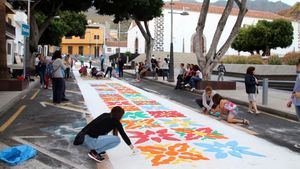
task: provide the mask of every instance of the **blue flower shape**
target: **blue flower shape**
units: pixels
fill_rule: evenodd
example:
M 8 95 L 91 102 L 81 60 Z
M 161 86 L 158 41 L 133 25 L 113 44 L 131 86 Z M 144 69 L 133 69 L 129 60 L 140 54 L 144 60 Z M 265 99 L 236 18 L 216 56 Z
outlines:
M 97 91 L 99 95 L 100 94 L 117 94 L 117 92 L 115 91 Z
M 170 110 L 170 109 L 164 106 L 160 105 L 142 105 L 141 108 L 146 111 L 166 111 Z
M 188 128 L 193 127 L 204 126 L 200 124 L 195 121 L 191 120 L 193 119 L 187 118 L 172 118 L 170 119 L 158 119 L 161 121 L 166 125 L 168 125 L 169 128 L 174 128 L 181 127 Z
M 213 144 L 201 143 L 193 143 L 197 146 L 205 148 L 204 150 L 205 152 L 209 152 L 216 153 L 215 156 L 216 159 L 224 159 L 228 157 L 229 156 L 231 156 L 239 158 L 243 158 L 243 155 L 246 155 L 260 157 L 264 157 L 266 156 L 253 152 L 249 151 L 250 148 L 248 147 L 239 146 L 237 141 L 230 141 L 224 144 L 217 142 L 211 143 Z

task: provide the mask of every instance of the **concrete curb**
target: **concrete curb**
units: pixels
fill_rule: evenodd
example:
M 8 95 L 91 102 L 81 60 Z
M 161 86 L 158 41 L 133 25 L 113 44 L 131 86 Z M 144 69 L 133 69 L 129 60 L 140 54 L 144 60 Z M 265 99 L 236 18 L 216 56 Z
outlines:
M 3 114 L 4 113 L 12 107 L 19 101 L 29 92 L 39 84 L 39 80 L 35 79 L 35 81 L 33 82 L 30 82 L 28 87 L 28 88 L 22 91 L 7 104 L 1 107 L 0 108 L 0 114 Z M 30 83 L 32 84 L 31 86 Z
M 298 121 L 298 120 L 297 116 L 293 114 L 287 113 L 286 112 L 275 109 L 270 108 L 262 105 L 257 105 L 258 109 L 259 109 L 266 112 L 270 114 L 276 115 L 282 117 L 293 120 Z M 240 105 L 247 106 L 248 106 L 249 103 L 244 101 L 233 98 L 227 97 L 224 98 L 231 100 L 236 103 Z M 154 82 L 165 85 L 172 87 L 175 87 L 175 85 L 169 84 L 162 82 L 146 78 L 142 78 L 142 79 Z M 133 76 L 135 76 L 134 75 L 128 72 L 123 72 L 126 73 L 128 75 Z M 200 92 L 195 92 L 198 93 L 202 93 Z

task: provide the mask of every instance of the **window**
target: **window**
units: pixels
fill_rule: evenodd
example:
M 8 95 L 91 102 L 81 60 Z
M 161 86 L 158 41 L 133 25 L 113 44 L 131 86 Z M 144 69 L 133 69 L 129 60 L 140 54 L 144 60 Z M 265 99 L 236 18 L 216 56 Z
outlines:
M 79 46 L 79 54 L 82 55 L 83 55 L 84 47 L 83 46 Z
M 110 52 L 108 53 L 112 52 L 112 49 L 111 48 L 107 48 L 107 52 Z
M 73 46 L 68 46 L 68 54 L 73 54 Z
M 98 35 L 94 35 L 94 39 L 97 40 L 101 39 L 100 38 L 100 36 Z
M 12 23 L 12 19 L 10 18 L 9 17 L 7 22 L 11 25 Z
M 80 36 L 80 39 L 85 39 L 85 35 L 81 35 L 83 36 Z
M 7 54 L 10 55 L 11 55 L 12 51 L 11 50 L 12 45 L 9 43 L 7 45 Z
M 72 36 L 66 36 L 65 39 L 72 39 Z

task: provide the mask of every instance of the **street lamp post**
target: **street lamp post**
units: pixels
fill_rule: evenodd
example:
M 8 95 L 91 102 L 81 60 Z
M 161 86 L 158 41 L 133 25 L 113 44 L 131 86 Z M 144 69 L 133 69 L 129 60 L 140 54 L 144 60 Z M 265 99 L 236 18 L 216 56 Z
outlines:
M 120 36 L 121 32 L 121 26 L 119 21 L 118 26 L 118 57 L 120 58 L 121 55 L 120 50 L 120 38 L 121 34 Z
M 30 56 L 29 57 L 30 53 L 29 49 L 30 45 L 30 37 L 25 37 L 25 44 L 23 60 L 23 72 L 25 79 L 26 77 L 26 70 L 27 72 L 26 65 L 27 67 L 26 63 L 27 65 L 26 59 L 28 58 L 29 60 Z M 30 28 L 30 16 L 31 10 L 30 12 L 31 5 L 30 7 L 31 0 L 27 0 L 27 8 L 28 6 L 27 13 L 27 23 L 29 26 Z
M 174 58 L 173 43 L 173 0 L 171 0 L 171 5 L 170 3 L 171 7 L 171 36 L 170 51 L 170 57 L 169 70 L 169 74 L 168 81 L 170 82 L 174 82 Z
M 173 0 L 171 0 L 170 7 L 171 5 L 171 37 L 170 50 L 170 54 L 169 71 L 169 75 L 168 80 L 169 82 L 173 82 L 175 81 L 174 78 L 174 57 L 173 40 L 173 14 L 179 14 L 183 16 L 185 16 L 189 15 L 189 13 L 185 11 L 181 12 L 182 13 L 173 12 L 173 4 L 174 6 Z

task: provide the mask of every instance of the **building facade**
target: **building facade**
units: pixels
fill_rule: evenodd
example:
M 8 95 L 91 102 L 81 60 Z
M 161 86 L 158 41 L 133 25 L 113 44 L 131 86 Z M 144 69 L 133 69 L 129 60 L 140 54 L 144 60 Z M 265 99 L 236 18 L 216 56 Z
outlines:
M 68 37 L 63 37 L 61 45 L 62 53 L 66 54 L 75 55 L 80 55 L 98 57 L 103 53 L 104 35 L 105 28 L 103 25 L 95 24 L 90 24 L 89 26 L 88 24 L 84 35 L 80 37 L 74 37 L 76 36 Z
M 173 34 L 174 52 L 185 53 L 195 53 L 195 48 L 194 44 L 195 38 L 196 28 L 201 8 L 201 4 L 197 3 L 193 3 L 175 2 L 173 6 L 174 10 L 174 19 L 173 26 L 174 24 Z M 163 15 L 150 21 L 149 22 L 149 28 L 154 40 L 154 51 L 170 52 L 171 32 L 171 23 L 170 4 L 166 3 L 163 9 Z M 221 17 L 224 7 L 219 7 L 211 6 L 208 13 L 203 37 L 204 53 L 208 50 L 213 38 L 218 22 Z M 128 49 L 132 52 L 145 53 L 145 41 L 139 29 L 133 21 L 128 31 Z M 252 25 L 256 24 L 260 20 L 271 20 L 283 17 L 274 13 L 268 12 L 249 10 L 243 21 L 243 26 Z M 299 23 L 295 21 L 292 22 L 294 29 L 294 39 L 292 45 L 286 49 L 278 48 L 272 51 L 273 54 L 283 55 L 288 52 L 300 50 L 299 39 Z M 236 20 L 238 12 L 238 9 L 234 8 L 228 19 L 219 43 L 219 49 L 223 43 L 224 44 L 232 29 Z M 227 51 L 226 55 L 237 55 L 239 52 L 231 48 Z M 188 16 L 180 15 L 183 11 L 188 12 Z M 249 55 L 249 53 L 243 53 L 242 51 L 241 55 Z

